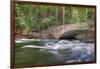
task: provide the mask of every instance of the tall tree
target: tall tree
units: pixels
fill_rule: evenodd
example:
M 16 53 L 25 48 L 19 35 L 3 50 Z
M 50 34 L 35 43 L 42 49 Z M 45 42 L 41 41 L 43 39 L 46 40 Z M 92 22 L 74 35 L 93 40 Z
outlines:
M 62 9 L 62 20 L 63 18 L 62 22 L 64 26 L 65 23 L 65 6 L 63 6 Z

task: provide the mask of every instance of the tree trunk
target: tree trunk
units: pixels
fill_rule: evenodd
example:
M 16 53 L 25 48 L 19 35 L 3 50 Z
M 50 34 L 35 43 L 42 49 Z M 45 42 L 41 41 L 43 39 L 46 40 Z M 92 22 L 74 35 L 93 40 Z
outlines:
M 63 5 L 62 10 L 62 22 L 64 26 L 65 23 L 65 7 Z

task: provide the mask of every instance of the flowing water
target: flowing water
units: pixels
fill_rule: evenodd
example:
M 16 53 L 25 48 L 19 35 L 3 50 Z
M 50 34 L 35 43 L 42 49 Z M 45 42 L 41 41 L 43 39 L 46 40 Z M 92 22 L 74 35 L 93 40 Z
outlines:
M 16 65 L 27 64 L 35 64 L 37 65 L 40 64 L 38 65 L 43 64 L 61 64 L 65 63 L 80 62 L 90 62 L 94 61 L 94 43 L 85 43 L 78 40 L 64 40 L 48 39 L 21 39 L 14 41 L 16 42 L 15 45 L 16 43 L 15 50 L 15 63 Z

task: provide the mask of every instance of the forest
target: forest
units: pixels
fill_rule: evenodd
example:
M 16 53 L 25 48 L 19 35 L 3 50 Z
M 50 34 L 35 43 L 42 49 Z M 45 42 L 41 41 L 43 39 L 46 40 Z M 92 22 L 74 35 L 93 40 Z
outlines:
M 35 37 L 31 35 L 35 32 L 36 33 L 37 33 L 42 32 L 40 31 L 45 30 L 51 27 L 63 25 L 74 24 L 79 24 L 84 23 L 88 24 L 88 28 L 90 29 L 94 29 L 94 25 L 95 15 L 94 17 L 95 13 L 95 9 L 93 8 L 85 7 L 81 7 L 65 6 L 60 6 L 44 5 L 24 4 L 15 4 L 15 11 L 16 9 L 15 14 L 16 12 L 15 21 L 16 22 L 15 25 L 16 23 L 15 28 L 15 33 L 17 38 L 19 38 L 21 35 L 21 37 L 23 36 L 31 38 L 33 38 Z M 34 34 L 36 35 L 38 34 Z M 36 36 L 35 38 L 37 38 Z

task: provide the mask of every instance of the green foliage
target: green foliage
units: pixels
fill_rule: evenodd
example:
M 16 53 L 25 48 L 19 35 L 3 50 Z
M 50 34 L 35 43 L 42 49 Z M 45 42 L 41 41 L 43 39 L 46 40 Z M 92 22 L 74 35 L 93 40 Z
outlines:
M 56 26 L 58 22 L 57 23 L 56 17 L 52 16 L 51 16 L 47 18 L 44 18 L 42 21 L 43 29 L 47 29 L 47 28 L 52 26 Z
M 63 24 L 76 23 L 80 23 L 85 22 L 89 23 L 89 25 L 88 23 L 89 27 L 93 27 L 94 23 L 93 24 L 94 19 L 94 15 L 95 11 L 93 8 L 77 7 L 68 7 L 66 6 L 64 11 L 63 8 L 59 6 L 53 6 L 37 5 L 21 4 L 15 4 L 16 16 L 15 18 L 16 22 L 16 33 L 20 32 L 22 34 L 28 34 L 33 31 L 37 31 L 38 32 L 44 29 L 46 29 L 50 27 L 55 26 L 62 25 L 63 23 L 63 19 L 66 21 L 64 21 L 65 23 Z M 63 15 L 64 14 L 66 15 Z

